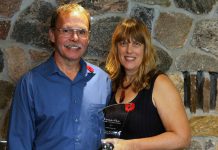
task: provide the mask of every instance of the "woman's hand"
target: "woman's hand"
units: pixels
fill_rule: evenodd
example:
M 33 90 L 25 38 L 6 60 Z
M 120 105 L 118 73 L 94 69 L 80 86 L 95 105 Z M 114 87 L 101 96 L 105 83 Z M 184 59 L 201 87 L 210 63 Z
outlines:
M 129 140 L 126 140 L 114 138 L 110 138 L 106 139 L 103 139 L 102 142 L 105 143 L 112 143 L 114 145 L 114 149 L 112 150 L 134 150 L 133 145 L 131 145 Z

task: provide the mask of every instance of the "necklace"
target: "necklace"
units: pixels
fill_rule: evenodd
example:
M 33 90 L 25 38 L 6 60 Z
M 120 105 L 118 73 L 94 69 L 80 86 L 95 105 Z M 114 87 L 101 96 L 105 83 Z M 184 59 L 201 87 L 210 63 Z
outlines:
M 120 97 L 119 102 L 120 103 L 122 103 L 124 101 L 125 97 L 125 90 L 129 88 L 131 85 L 131 81 L 127 86 L 123 86 L 123 84 L 121 84 L 121 88 L 122 88 Z

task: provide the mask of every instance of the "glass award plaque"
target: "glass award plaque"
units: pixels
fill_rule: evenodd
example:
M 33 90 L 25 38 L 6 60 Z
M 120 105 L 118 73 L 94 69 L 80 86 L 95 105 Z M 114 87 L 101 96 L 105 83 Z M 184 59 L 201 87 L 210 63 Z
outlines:
M 129 103 L 127 104 L 116 104 L 108 106 L 103 109 L 104 116 L 105 130 L 105 138 L 119 138 L 122 132 L 122 130 L 129 112 L 133 110 L 135 108 L 135 104 L 133 103 Z

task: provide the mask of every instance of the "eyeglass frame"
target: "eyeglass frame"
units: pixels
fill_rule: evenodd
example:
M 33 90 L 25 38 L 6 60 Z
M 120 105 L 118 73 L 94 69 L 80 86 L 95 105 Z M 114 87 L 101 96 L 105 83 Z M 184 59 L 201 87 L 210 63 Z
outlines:
M 70 37 L 76 33 L 76 34 L 79 38 L 84 39 L 88 38 L 91 31 L 89 31 L 83 28 L 56 28 L 56 27 L 52 29 L 59 31 L 61 35 L 62 35 L 67 38 L 68 37 Z M 79 33 L 82 31 L 86 33 L 85 35 Z

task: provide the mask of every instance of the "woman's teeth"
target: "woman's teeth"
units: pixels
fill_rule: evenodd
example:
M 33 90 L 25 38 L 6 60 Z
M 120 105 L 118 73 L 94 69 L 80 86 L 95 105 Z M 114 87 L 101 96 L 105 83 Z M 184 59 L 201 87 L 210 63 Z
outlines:
M 130 61 L 135 60 L 135 57 L 126 56 L 125 59 Z

